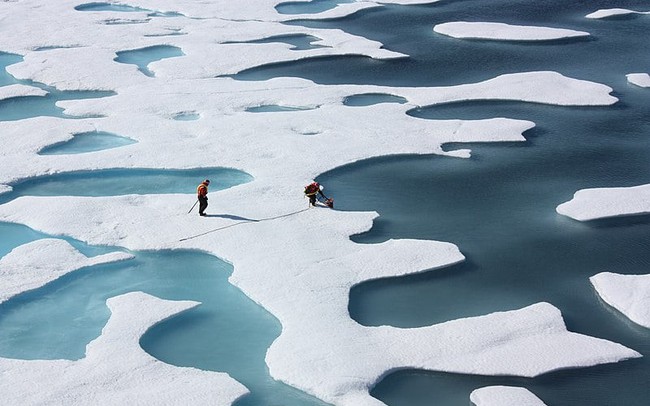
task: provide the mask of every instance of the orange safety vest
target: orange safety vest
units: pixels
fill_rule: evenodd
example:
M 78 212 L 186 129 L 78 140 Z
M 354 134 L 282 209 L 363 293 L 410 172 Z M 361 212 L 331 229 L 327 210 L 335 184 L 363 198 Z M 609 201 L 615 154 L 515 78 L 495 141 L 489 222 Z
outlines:
M 208 192 L 208 188 L 206 184 L 205 183 L 201 183 L 197 188 L 197 192 L 198 196 L 202 197 L 206 196 Z

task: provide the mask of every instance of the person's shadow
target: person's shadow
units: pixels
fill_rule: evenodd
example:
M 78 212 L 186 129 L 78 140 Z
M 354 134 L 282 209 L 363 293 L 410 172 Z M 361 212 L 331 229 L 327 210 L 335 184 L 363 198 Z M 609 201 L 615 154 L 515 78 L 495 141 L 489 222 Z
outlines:
M 260 221 L 256 219 L 252 219 L 234 215 L 224 214 L 206 214 L 205 218 L 206 217 L 209 217 L 222 218 L 234 220 L 244 221 L 255 222 Z

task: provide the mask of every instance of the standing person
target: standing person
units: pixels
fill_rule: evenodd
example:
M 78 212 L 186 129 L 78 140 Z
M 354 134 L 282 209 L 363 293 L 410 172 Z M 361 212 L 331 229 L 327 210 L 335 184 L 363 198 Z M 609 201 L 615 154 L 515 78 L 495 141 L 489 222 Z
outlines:
M 206 179 L 197 187 L 197 196 L 199 203 L 199 216 L 206 216 L 205 210 L 208 205 L 208 199 L 207 195 L 208 191 L 208 185 L 210 184 L 210 180 Z
M 323 190 L 323 186 L 316 182 L 312 182 L 304 188 L 304 192 L 307 197 L 309 197 L 309 201 L 311 206 L 316 206 L 317 195 L 321 196 L 325 199 L 324 204 L 333 209 L 333 199 L 328 198 L 324 195 Z

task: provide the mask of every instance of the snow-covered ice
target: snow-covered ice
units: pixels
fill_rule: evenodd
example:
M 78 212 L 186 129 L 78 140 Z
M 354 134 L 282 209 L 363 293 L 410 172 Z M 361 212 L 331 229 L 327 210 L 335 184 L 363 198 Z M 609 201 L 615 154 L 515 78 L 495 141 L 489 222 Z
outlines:
M 250 191 L 246 184 L 213 194 L 214 210 L 261 221 L 247 223 L 220 217 L 207 218 L 198 226 L 194 216 L 186 215 L 188 197 L 183 195 L 124 196 L 96 198 L 68 197 L 22 197 L 0 207 L 0 218 L 25 224 L 43 231 L 57 230 L 93 244 L 119 244 L 134 249 L 177 247 L 198 249 L 216 254 L 235 265 L 230 281 L 276 316 L 283 325 L 282 333 L 267 352 L 267 360 L 272 376 L 335 404 L 346 405 L 381 404 L 367 393 L 386 373 L 399 368 L 410 367 L 462 373 L 535 376 L 552 370 L 610 362 L 640 356 L 636 352 L 617 344 L 567 331 L 559 311 L 549 304 L 542 303 L 519 310 L 459 320 L 422 328 L 364 327 L 350 319 L 347 308 L 349 290 L 354 285 L 370 279 L 408 274 L 441 267 L 464 260 L 455 245 L 435 241 L 391 240 L 381 244 L 355 244 L 348 237 L 369 229 L 376 214 L 339 212 L 323 209 L 304 209 L 303 201 L 282 213 L 288 216 L 263 220 L 276 212 L 247 201 Z M 327 241 L 313 239 L 313 229 L 328 235 Z M 163 239 L 151 239 L 151 225 Z M 29 206 L 35 213 L 24 212 Z M 261 262 L 266 270 L 260 272 Z
M 508 386 L 491 386 L 479 388 L 473 391 L 470 396 L 470 401 L 477 406 L 545 406 L 545 403 L 532 393 L 525 388 Z
M 1 26 L 4 51 L 23 55 L 24 60 L 6 68 L 16 78 L 38 81 L 61 90 L 111 90 L 115 96 L 57 102 L 69 114 L 86 118 L 71 120 L 49 116 L 0 123 L 3 141 L 0 183 L 7 186 L 31 177 L 64 172 L 112 168 L 195 168 L 220 166 L 242 170 L 254 176 L 254 181 L 210 194 L 209 214 L 224 213 L 202 219 L 186 213 L 195 196 L 182 194 L 99 197 L 21 197 L 0 206 L 0 221 L 20 223 L 53 235 L 67 235 L 91 244 L 118 246 L 133 250 L 173 248 L 198 249 L 222 258 L 235 266 L 230 281 L 281 321 L 282 333 L 268 350 L 266 361 L 273 377 L 337 405 L 381 405 L 367 391 L 388 373 L 403 368 L 419 368 L 460 373 L 532 376 L 559 369 L 609 363 L 640 356 L 637 352 L 612 342 L 567 331 L 558 308 L 543 302 L 521 309 L 412 329 L 361 326 L 349 317 L 347 306 L 350 287 L 365 281 L 438 269 L 465 260 L 455 245 L 438 241 L 392 240 L 379 244 L 356 244 L 349 237 L 370 229 L 377 213 L 306 209 L 301 187 L 322 172 L 366 158 L 399 154 L 447 154 L 468 157 L 468 149 L 446 153 L 440 146 L 450 142 L 524 141 L 523 133 L 535 126 L 531 121 L 498 117 L 480 120 L 425 120 L 406 115 L 408 110 L 423 106 L 473 100 L 514 100 L 565 106 L 601 106 L 616 103 L 611 87 L 550 72 L 512 73 L 477 83 L 445 87 L 415 88 L 359 85 L 319 85 L 305 79 L 279 78 L 266 81 L 238 81 L 226 76 L 262 65 L 322 56 L 361 55 L 383 60 L 406 56 L 383 48 L 380 43 L 340 31 L 287 25 L 280 23 L 297 16 L 277 14 L 277 0 L 258 0 L 246 3 L 218 0 L 212 2 L 139 0 L 128 3 L 146 10 L 175 11 L 183 16 L 170 19 L 151 16 L 146 12 L 125 13 L 75 10 L 79 2 L 25 0 L 0 3 Z M 137 342 L 149 326 L 196 304 L 185 302 L 168 302 L 135 292 L 108 300 L 113 314 L 101 337 L 89 344 L 86 358 L 76 362 L 0 360 L 5 377 L 0 383 L 5 399 L 41 404 L 45 399 L 71 403 L 119 403 L 136 394 L 159 402 L 229 404 L 247 391 L 224 374 L 172 367 L 147 356 Z M 37 155 L 42 148 L 90 130 L 128 135 L 138 143 L 74 156 Z M 146 77 L 133 65 L 114 63 L 115 53 L 158 45 L 179 47 L 185 55 L 148 64 L 155 77 Z M 1 261 L 7 269 L 25 269 L 38 265 L 37 250 L 66 244 L 47 240 L 20 247 Z M 48 265 L 49 277 L 19 289 L 30 289 L 90 261 L 71 251 L 58 250 Z M 242 42 L 298 33 L 320 38 L 319 47 L 298 52 L 281 43 L 255 44 Z M 379 93 L 403 97 L 408 103 L 350 107 L 342 103 L 349 95 Z M 250 113 L 248 108 L 273 105 L 307 108 L 279 113 Z M 321 19 L 343 11 L 353 12 L 361 3 L 310 16 Z M 193 121 L 169 120 L 179 112 L 195 112 L 200 118 Z M 396 0 L 381 3 L 422 4 L 432 1 Z M 313 229 L 329 237 L 314 241 Z M 115 24 L 125 18 L 138 24 Z M 226 215 L 259 220 L 240 221 Z M 32 381 L 48 391 L 34 390 Z M 367 1 L 363 7 L 381 6 Z
M 50 117 L 41 117 L 23 122 L 7 122 L 2 125 L 7 136 L 2 154 L 5 158 L 5 171 L 0 173 L 0 182 L 9 184 L 20 179 L 45 173 L 117 167 L 156 167 L 177 168 L 214 166 L 214 155 L 219 156 L 221 166 L 244 170 L 257 178 L 263 186 L 272 181 L 285 191 L 289 199 L 304 182 L 331 168 L 374 156 L 404 153 L 443 153 L 441 145 L 448 142 L 524 141 L 522 133 L 535 125 L 531 121 L 503 118 L 476 120 L 423 120 L 406 115 L 407 111 L 419 106 L 474 100 L 514 100 L 559 105 L 610 105 L 617 101 L 608 86 L 566 77 L 554 72 L 528 72 L 503 75 L 483 82 L 448 87 L 414 88 L 356 85 L 323 86 L 304 79 L 280 78 L 262 82 L 239 82 L 225 78 L 208 83 L 203 81 L 169 80 L 164 88 L 145 79 L 140 86 L 114 84 L 118 95 L 95 99 L 62 101 L 57 104 L 69 115 L 84 116 L 105 115 L 101 120 L 62 120 Z M 68 140 L 71 134 L 98 130 L 116 134 L 127 134 L 138 143 L 102 152 L 100 161 L 97 154 L 78 154 L 73 161 L 34 154 L 49 145 Z M 344 106 L 343 101 L 347 96 L 366 93 L 384 93 L 404 97 L 409 103 L 375 105 L 362 108 Z M 311 107 L 307 110 L 283 112 L 279 120 L 273 120 L 271 113 L 250 113 L 245 109 L 262 105 L 285 105 Z M 201 120 L 182 122 L 167 119 L 179 111 L 195 111 L 201 114 Z M 409 129 L 396 137 L 391 129 L 396 127 Z M 302 155 L 288 156 L 287 151 L 302 150 Z
M 589 278 L 592 284 L 602 299 L 608 304 L 622 313 L 632 321 L 647 328 L 650 328 L 650 274 L 646 275 L 624 275 L 607 272 L 603 272 Z
M 626 75 L 628 82 L 638 86 L 647 88 L 650 87 L 650 74 L 646 73 L 632 73 Z
M 199 304 L 189 301 L 166 301 L 138 291 L 108 299 L 107 304 L 112 314 L 99 337 L 87 345 L 85 358 L 77 361 L 61 360 L 20 360 L 0 358 L 0 390 L 5 404 L 19 405 L 56 404 L 77 405 L 98 404 L 157 404 L 228 405 L 247 393 L 247 389 L 225 374 L 190 368 L 175 367 L 159 361 L 143 351 L 139 344 L 140 338 L 151 326 Z
M 595 19 L 601 19 L 619 16 L 631 15 L 632 14 L 639 14 L 641 15 L 646 14 L 650 14 L 650 11 L 636 11 L 628 9 L 620 8 L 612 8 L 610 9 L 601 9 L 587 15 L 586 14 L 586 18 Z
M 78 251 L 71 245 L 63 240 L 55 239 L 41 239 L 18 247 L 0 259 L 0 304 L 19 293 L 38 288 L 68 273 L 81 268 L 100 264 L 131 259 L 132 255 L 120 252 L 115 252 L 89 258 Z
M 565 29 L 545 27 L 513 25 L 509 24 L 492 22 L 460 22 L 449 22 L 436 25 L 433 29 L 437 33 L 456 38 L 465 39 L 499 40 L 508 41 L 543 41 L 582 37 L 590 37 L 588 32 Z
M 0 101 L 4 100 L 18 97 L 33 96 L 43 96 L 47 95 L 47 91 L 41 89 L 36 87 L 23 85 L 19 84 L 13 84 L 15 85 L 0 86 Z
M 581 221 L 586 221 L 609 217 L 627 216 L 634 215 L 641 215 L 650 213 L 650 184 L 646 184 L 633 187 L 593 188 L 580 190 L 575 193 L 573 199 L 567 202 L 561 204 L 555 209 L 558 213 L 575 219 Z

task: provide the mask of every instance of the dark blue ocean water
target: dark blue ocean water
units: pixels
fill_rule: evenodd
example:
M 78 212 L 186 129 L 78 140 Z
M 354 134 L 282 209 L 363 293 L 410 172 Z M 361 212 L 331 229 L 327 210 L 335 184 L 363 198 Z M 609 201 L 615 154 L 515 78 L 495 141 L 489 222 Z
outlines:
M 470 391 L 484 385 L 501 384 L 525 386 L 550 405 L 646 405 L 650 396 L 650 331 L 635 325 L 600 301 L 587 278 L 604 270 L 625 274 L 647 274 L 650 269 L 650 215 L 580 223 L 556 214 L 554 209 L 581 188 L 636 185 L 650 182 L 650 91 L 626 83 L 625 73 L 650 71 L 650 17 L 637 17 L 592 21 L 582 17 L 599 8 L 614 7 L 610 2 L 571 2 L 459 1 L 419 7 L 394 7 L 363 13 L 351 19 L 326 22 L 383 42 L 386 48 L 412 55 L 408 60 L 381 62 L 355 57 L 271 67 L 246 73 L 243 78 L 262 77 L 279 71 L 325 83 L 369 83 L 414 86 L 449 85 L 486 79 L 505 73 L 550 69 L 572 77 L 608 84 L 621 101 L 612 107 L 566 108 L 520 103 L 486 102 L 427 107 L 409 112 L 414 116 L 427 119 L 507 117 L 533 120 L 538 126 L 525 134 L 527 142 L 485 145 L 446 145 L 447 149 L 471 147 L 474 156 L 467 160 L 432 156 L 379 158 L 337 169 L 320 177 L 341 210 L 376 210 L 381 215 L 370 232 L 353 239 L 367 244 L 393 238 L 419 238 L 455 242 L 468 259 L 464 264 L 416 276 L 375 281 L 359 285 L 350 292 L 350 316 L 362 324 L 413 327 L 520 307 L 546 300 L 561 309 L 569 330 L 617 341 L 644 354 L 644 358 L 611 365 L 557 372 L 533 379 L 467 376 L 421 371 L 402 371 L 388 376 L 373 391 L 373 395 L 390 405 L 466 405 Z M 555 41 L 540 44 L 461 41 L 436 35 L 430 31 L 435 23 L 460 20 L 501 22 L 569 28 L 591 32 L 590 40 Z M 621 2 L 615 6 L 647 10 L 649 2 Z M 341 77 L 326 74 L 337 65 L 346 66 Z

